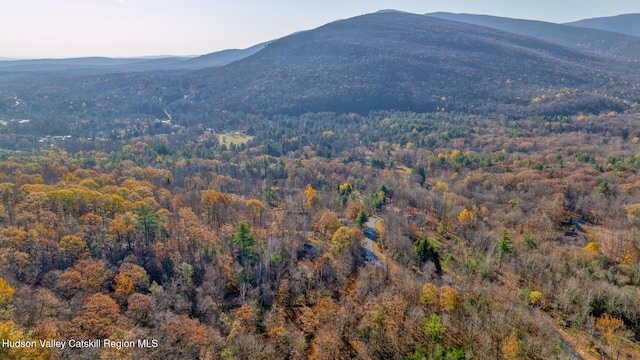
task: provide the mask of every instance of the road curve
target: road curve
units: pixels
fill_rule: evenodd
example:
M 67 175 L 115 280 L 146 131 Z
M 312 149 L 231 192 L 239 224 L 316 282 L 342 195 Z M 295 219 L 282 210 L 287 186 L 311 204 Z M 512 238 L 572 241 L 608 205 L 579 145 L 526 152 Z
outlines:
M 365 243 L 363 247 L 364 251 L 365 259 L 368 262 L 379 263 L 380 259 L 375 254 L 373 246 L 374 246 L 376 232 L 375 229 L 375 225 L 376 221 L 380 219 L 380 217 L 371 217 L 367 222 L 363 230 L 365 238 Z

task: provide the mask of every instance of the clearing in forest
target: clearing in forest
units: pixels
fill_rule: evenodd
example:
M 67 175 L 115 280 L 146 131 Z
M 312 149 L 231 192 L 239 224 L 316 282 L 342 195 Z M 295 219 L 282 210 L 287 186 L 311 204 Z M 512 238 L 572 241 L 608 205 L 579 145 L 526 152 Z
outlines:
M 232 143 L 237 146 L 243 144 L 245 144 L 251 140 L 254 137 L 237 132 L 232 132 L 230 133 L 226 133 L 218 134 L 218 140 L 220 144 L 225 144 L 229 147 Z

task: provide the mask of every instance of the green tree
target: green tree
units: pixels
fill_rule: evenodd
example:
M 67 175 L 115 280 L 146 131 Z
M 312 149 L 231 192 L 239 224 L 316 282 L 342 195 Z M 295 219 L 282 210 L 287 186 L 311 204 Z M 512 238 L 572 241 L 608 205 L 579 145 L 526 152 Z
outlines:
M 524 239 L 525 243 L 530 250 L 536 249 L 538 246 L 538 245 L 534 239 L 531 232 L 530 231 L 526 231 L 523 236 L 523 241 Z
M 443 339 L 444 333 L 446 329 L 441 322 L 440 317 L 436 314 L 431 314 L 430 318 L 425 321 L 424 328 L 425 334 L 430 338 L 431 358 L 436 360 L 436 353 Z
M 363 229 L 364 224 L 369 220 L 368 215 L 362 210 L 360 210 L 356 217 L 355 221 L 356 225 L 359 229 Z
M 610 192 L 610 188 L 608 183 L 607 181 L 603 181 L 599 183 L 599 184 L 596 188 L 596 193 L 600 194 L 601 195 L 605 195 L 609 193 Z
M 507 254 L 511 253 L 516 249 L 506 229 L 502 231 L 502 234 L 497 245 L 497 251 L 499 259 L 500 259 L 499 264 L 499 269 L 501 266 L 502 258 Z
M 192 284 L 193 271 L 193 267 L 188 263 L 187 262 L 183 262 L 180 267 L 183 276 L 187 284 L 190 285 Z
M 437 273 L 440 274 L 442 273 L 441 263 L 438 251 L 431 240 L 426 237 L 420 237 L 414 242 L 414 246 L 419 263 L 421 264 L 428 260 L 432 261 L 434 263 Z
M 253 253 L 253 247 L 255 243 L 255 239 L 254 235 L 246 222 L 241 222 L 237 225 L 233 240 L 233 244 L 238 247 L 240 256 L 240 258 L 244 261 L 250 257 Z
M 160 225 L 160 222 L 156 214 L 148 205 L 143 203 L 138 208 L 137 213 L 137 217 L 138 223 L 142 232 L 149 241 L 155 239 L 155 234 Z

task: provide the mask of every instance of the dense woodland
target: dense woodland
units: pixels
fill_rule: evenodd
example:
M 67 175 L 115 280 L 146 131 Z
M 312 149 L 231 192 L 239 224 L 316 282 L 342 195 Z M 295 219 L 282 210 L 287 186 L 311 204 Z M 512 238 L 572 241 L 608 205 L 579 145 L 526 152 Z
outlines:
M 156 358 L 246 359 L 359 358 L 402 359 L 507 359 L 622 358 L 637 358 L 640 353 L 640 246 L 637 235 L 640 216 L 640 143 L 636 112 L 560 117 L 536 117 L 514 120 L 447 113 L 376 112 L 367 116 L 314 113 L 297 117 L 279 116 L 259 121 L 246 114 L 229 114 L 229 120 L 255 136 L 246 144 L 226 144 L 201 129 L 182 136 L 145 136 L 113 143 L 117 150 L 92 150 L 52 146 L 44 150 L 0 153 L 0 336 L 11 339 L 158 339 L 158 348 L 21 349 L 0 347 L 0 357 L 9 359 Z M 374 256 L 366 256 L 363 244 L 368 218 L 376 218 Z

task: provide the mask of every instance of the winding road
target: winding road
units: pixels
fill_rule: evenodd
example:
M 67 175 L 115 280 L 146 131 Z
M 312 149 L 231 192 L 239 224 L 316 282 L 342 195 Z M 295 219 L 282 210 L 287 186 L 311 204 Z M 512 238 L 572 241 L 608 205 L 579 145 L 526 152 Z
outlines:
M 364 230 L 365 239 L 365 243 L 363 248 L 364 250 L 365 259 L 367 262 L 380 263 L 379 257 L 375 254 L 374 250 L 375 234 L 376 236 L 375 225 L 376 221 L 380 219 L 380 217 L 372 217 L 367 221 L 366 226 L 363 230 Z

